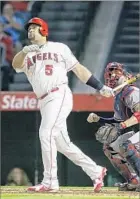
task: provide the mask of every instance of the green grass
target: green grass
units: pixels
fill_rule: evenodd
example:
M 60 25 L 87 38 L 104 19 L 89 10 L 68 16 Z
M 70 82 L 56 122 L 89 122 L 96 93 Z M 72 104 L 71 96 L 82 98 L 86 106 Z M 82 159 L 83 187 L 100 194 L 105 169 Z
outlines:
M 62 192 L 60 193 L 55 194 L 39 193 L 26 193 L 26 187 L 16 187 L 18 186 L 12 187 L 8 187 L 4 186 L 2 187 L 1 188 L 1 199 L 136 199 L 140 198 L 138 193 L 124 192 L 126 193 L 121 192 L 117 192 L 117 188 L 114 188 L 110 187 L 104 188 L 102 193 L 96 193 L 96 194 L 92 192 L 93 188 L 94 187 L 61 187 Z M 65 191 L 69 190 L 72 192 L 67 192 Z M 64 190 L 64 194 L 63 192 Z
M 85 195 L 81 196 L 83 195 L 77 196 L 71 195 L 65 196 L 67 195 L 44 195 L 46 194 L 42 195 L 36 194 L 37 195 L 32 195 L 28 194 L 27 196 L 27 194 L 21 195 L 9 194 L 5 194 L 3 195 L 2 193 L 1 198 L 2 199 L 26 199 L 24 198 L 31 199 L 133 199 L 138 198 L 140 197 L 131 196 L 133 197 L 129 196 L 128 197 L 126 196 L 117 196 L 119 197 L 113 196 L 93 196 L 95 195 L 91 196 L 83 196 Z

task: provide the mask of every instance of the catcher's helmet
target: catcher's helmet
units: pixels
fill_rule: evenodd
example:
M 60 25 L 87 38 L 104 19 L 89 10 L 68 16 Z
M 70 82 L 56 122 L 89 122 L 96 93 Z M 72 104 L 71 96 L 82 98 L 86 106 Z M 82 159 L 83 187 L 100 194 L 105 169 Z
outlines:
M 133 76 L 128 72 L 127 72 L 126 68 L 127 67 L 122 64 L 117 62 L 113 62 L 111 63 L 110 63 L 106 66 L 104 76 L 105 81 L 105 85 L 109 86 L 109 87 L 113 88 L 118 85 L 117 84 L 117 83 L 121 76 L 127 76 L 125 77 L 130 78 Z
M 28 30 L 28 28 L 31 24 L 35 24 L 40 26 L 40 34 L 43 36 L 48 36 L 48 25 L 45 21 L 40 18 L 35 17 L 35 18 L 30 19 L 26 25 L 25 26 L 25 30 Z

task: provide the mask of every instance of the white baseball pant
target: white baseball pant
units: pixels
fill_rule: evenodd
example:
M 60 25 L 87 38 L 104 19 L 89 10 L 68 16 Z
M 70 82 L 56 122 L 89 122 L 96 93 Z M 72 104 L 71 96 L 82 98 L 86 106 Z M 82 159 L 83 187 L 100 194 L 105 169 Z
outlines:
M 102 167 L 98 165 L 87 156 L 76 146 L 71 142 L 68 134 L 66 120 L 69 114 L 72 110 L 73 103 L 72 94 L 68 86 L 66 85 L 60 85 L 58 91 L 50 93 L 48 96 L 41 100 L 39 100 L 40 110 L 42 118 L 39 134 L 41 144 L 42 156 L 44 168 L 44 177 L 42 183 L 48 187 L 53 188 L 58 188 L 59 184 L 57 176 L 57 150 L 63 154 L 67 157 L 77 165 L 81 167 L 89 177 L 93 180 L 99 177 L 100 173 L 101 173 Z

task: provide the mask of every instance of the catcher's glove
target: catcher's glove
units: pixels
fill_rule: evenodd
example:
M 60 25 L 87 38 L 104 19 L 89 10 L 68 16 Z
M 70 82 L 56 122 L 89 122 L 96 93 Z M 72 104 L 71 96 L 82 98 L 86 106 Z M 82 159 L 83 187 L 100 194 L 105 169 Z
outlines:
M 113 142 L 120 136 L 120 132 L 119 129 L 112 125 L 107 124 L 99 128 L 95 135 L 97 140 L 102 143 L 105 144 L 109 144 Z

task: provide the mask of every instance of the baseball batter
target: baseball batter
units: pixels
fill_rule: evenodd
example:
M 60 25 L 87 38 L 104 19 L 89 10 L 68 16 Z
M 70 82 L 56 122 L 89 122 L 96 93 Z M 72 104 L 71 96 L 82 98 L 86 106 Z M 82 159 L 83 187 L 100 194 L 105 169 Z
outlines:
M 57 151 L 62 153 L 77 165 L 81 167 L 91 179 L 94 183 L 94 191 L 99 192 L 103 184 L 103 179 L 106 173 L 106 168 L 102 167 L 98 165 L 88 157 L 77 147 L 71 142 L 68 134 L 66 120 L 72 109 L 73 104 L 72 93 L 68 86 L 68 81 L 67 72 L 71 70 L 75 73 L 80 80 L 98 90 L 104 96 L 109 97 L 113 95 L 113 90 L 100 82 L 82 65 L 78 61 L 72 53 L 68 46 L 62 43 L 52 42 L 48 41 L 48 26 L 46 22 L 39 18 L 32 18 L 25 26 L 25 28 L 28 32 L 28 38 L 32 45 L 26 46 L 18 53 L 14 57 L 12 65 L 17 72 L 24 72 L 27 76 L 39 101 L 40 110 L 42 118 L 39 132 L 39 136 L 41 144 L 42 156 L 44 168 L 44 177 L 41 184 L 28 188 L 29 191 L 45 192 L 57 192 L 59 189 L 59 184 L 57 174 Z
M 109 125 L 101 126 L 96 134 L 96 138 L 101 142 L 104 143 L 104 153 L 109 159 L 113 165 L 122 175 L 126 179 L 129 184 L 128 189 L 135 186 L 130 186 L 130 184 L 138 184 L 137 178 L 138 179 L 137 175 L 140 176 L 140 147 L 139 149 L 140 143 L 140 132 L 135 133 L 132 127 L 140 122 L 140 100 L 139 96 L 140 92 L 140 89 L 134 85 L 129 85 L 118 91 L 115 97 L 114 106 L 114 118 L 105 118 L 101 117 L 94 113 L 91 113 L 88 118 L 88 122 L 99 122 L 103 124 L 107 123 L 111 124 L 116 122 L 116 127 Z M 127 79 L 133 76 L 129 73 L 128 73 L 123 64 L 118 63 L 114 62 L 108 64 L 105 70 L 105 84 L 113 88 L 123 83 Z M 131 126 L 131 129 L 127 128 Z

